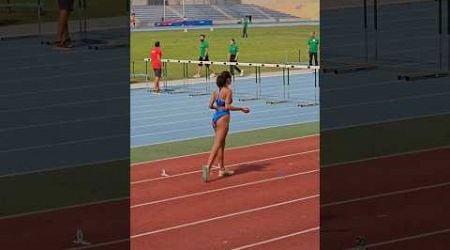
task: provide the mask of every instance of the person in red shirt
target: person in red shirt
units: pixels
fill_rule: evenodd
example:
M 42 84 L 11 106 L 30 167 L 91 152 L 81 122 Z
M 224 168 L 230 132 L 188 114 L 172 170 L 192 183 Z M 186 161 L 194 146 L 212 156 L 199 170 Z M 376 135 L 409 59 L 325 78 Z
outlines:
M 162 69 L 162 64 L 161 60 L 162 56 L 162 51 L 160 47 L 160 43 L 161 42 L 157 41 L 154 46 L 150 54 L 150 58 L 152 63 L 152 65 L 154 72 L 155 77 L 154 78 L 154 84 L 153 93 L 155 94 L 159 94 L 160 92 L 159 82 L 161 77 Z

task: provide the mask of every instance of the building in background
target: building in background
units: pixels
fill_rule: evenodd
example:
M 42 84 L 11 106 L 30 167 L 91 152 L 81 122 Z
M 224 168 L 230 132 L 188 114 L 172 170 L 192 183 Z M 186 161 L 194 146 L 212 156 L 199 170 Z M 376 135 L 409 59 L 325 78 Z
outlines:
M 131 0 L 132 8 L 135 11 L 138 28 L 149 28 L 155 26 L 189 26 L 192 24 L 186 24 L 182 22 L 201 21 L 204 23 L 212 23 L 215 25 L 231 25 L 239 23 L 244 19 L 251 16 L 252 23 L 255 25 L 272 23 L 273 24 L 291 24 L 295 23 L 300 24 L 315 22 L 319 21 L 319 2 L 316 0 L 249 0 Z
M 252 4 L 268 8 L 290 14 L 297 17 L 313 20 L 320 20 L 320 0 L 277 0 L 275 5 L 273 0 L 242 0 L 242 4 Z

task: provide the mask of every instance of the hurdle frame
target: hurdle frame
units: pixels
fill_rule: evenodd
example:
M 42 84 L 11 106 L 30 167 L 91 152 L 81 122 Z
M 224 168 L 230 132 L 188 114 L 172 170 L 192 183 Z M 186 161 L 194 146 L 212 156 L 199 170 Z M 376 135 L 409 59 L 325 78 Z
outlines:
M 162 59 L 163 67 L 163 88 L 165 92 L 172 93 L 187 93 L 185 91 L 178 92 L 168 88 L 168 82 L 167 78 L 168 70 L 168 63 L 179 63 L 183 65 L 183 79 L 188 79 L 189 68 L 189 64 L 206 65 L 235 66 L 255 67 L 255 74 L 256 92 L 254 97 L 246 98 L 240 98 L 239 101 L 245 101 L 262 100 L 262 85 L 261 68 L 265 67 L 270 68 L 280 68 L 283 72 L 283 95 L 281 100 L 270 100 L 265 102 L 268 104 L 272 104 L 285 103 L 290 101 L 289 89 L 291 84 L 290 73 L 292 69 L 300 69 L 311 70 L 314 74 L 314 90 L 315 94 L 314 101 L 298 103 L 298 107 L 316 106 L 319 105 L 317 95 L 318 82 L 317 75 L 320 69 L 320 66 L 311 66 L 292 64 L 260 63 L 231 62 L 217 61 L 203 61 L 179 59 Z M 197 96 L 210 94 L 210 79 L 209 68 L 206 66 L 205 85 L 205 92 L 194 92 L 189 94 L 189 96 Z M 146 80 L 149 81 L 149 75 L 148 64 L 152 60 L 149 58 L 144 58 L 146 65 Z

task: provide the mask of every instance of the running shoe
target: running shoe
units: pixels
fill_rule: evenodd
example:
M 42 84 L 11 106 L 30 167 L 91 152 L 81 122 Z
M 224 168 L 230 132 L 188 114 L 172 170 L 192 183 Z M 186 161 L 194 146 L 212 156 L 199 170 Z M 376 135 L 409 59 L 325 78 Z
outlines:
M 202 166 L 202 178 L 203 182 L 206 182 L 204 183 L 208 182 L 209 174 L 209 168 L 206 166 Z
M 192 77 L 196 78 L 200 78 L 201 77 L 200 74 L 196 74 Z
M 222 169 L 224 170 L 219 170 L 219 177 L 230 176 L 234 174 L 234 171 L 232 170 Z

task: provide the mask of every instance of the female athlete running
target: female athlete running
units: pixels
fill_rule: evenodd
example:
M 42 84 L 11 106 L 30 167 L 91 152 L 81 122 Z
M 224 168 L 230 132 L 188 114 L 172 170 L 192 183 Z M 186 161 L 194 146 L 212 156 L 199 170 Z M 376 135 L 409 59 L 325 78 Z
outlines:
M 240 107 L 232 106 L 232 97 L 231 82 L 232 76 L 230 72 L 224 71 L 217 77 L 216 82 L 219 90 L 213 92 L 209 103 L 209 108 L 216 110 L 212 119 L 212 123 L 215 133 L 215 137 L 214 141 L 207 164 L 202 167 L 202 178 L 204 182 L 207 182 L 209 177 L 209 173 L 214 162 L 217 156 L 218 160 L 219 172 L 219 177 L 226 176 L 234 174 L 234 171 L 225 169 L 224 162 L 224 151 L 226 139 L 228 133 L 230 121 L 230 111 L 240 111 L 244 113 L 249 113 L 250 109 L 247 107 Z

